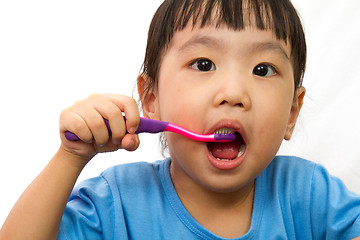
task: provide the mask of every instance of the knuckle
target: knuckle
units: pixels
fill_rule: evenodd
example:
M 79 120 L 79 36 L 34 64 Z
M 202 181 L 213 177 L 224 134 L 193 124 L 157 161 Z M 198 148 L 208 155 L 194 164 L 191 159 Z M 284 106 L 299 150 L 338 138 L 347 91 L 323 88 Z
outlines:
M 131 97 L 128 98 L 129 104 L 136 105 L 137 105 L 137 103 L 135 99 Z
M 74 111 L 84 108 L 89 105 L 86 99 L 82 100 L 79 100 L 75 102 L 72 106 L 67 109 L 70 111 Z
M 97 93 L 89 95 L 86 99 L 83 100 L 85 104 L 90 105 L 96 105 L 96 103 L 98 103 L 104 100 L 106 98 L 101 94 L 95 94 Z
M 138 105 L 137 104 L 134 98 L 126 96 L 123 98 L 123 101 L 124 105 L 133 107 L 134 105 Z
M 90 94 L 88 97 L 88 99 L 95 99 L 100 97 L 101 95 L 102 94 L 92 93 L 94 94 Z
M 60 121 L 60 122 L 64 121 L 67 117 L 69 113 L 69 110 L 67 109 L 63 109 L 65 110 L 62 110 L 60 114 L 60 119 L 59 117 Z

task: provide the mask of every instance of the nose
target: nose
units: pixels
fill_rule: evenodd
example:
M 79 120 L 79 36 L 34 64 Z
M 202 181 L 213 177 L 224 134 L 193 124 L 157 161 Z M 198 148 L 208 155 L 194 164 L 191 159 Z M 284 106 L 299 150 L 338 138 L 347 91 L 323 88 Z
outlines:
M 231 76 L 227 75 L 227 76 L 220 79 L 217 83 L 217 88 L 216 93 L 214 99 L 214 106 L 222 106 L 227 105 L 239 108 L 245 111 L 249 110 L 251 107 L 250 88 L 251 90 L 250 82 L 248 81 L 246 76 L 237 74 L 236 76 Z

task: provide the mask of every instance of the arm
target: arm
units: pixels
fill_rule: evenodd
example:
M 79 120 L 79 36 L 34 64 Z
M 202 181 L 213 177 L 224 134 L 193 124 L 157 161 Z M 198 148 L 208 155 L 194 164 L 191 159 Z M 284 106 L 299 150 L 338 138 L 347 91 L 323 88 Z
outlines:
M 62 216 L 68 199 L 76 181 L 83 168 L 97 153 L 102 152 L 116 151 L 121 148 L 131 151 L 136 149 L 139 144 L 139 140 L 137 136 L 128 132 L 135 132 L 139 121 L 139 115 L 136 102 L 132 99 L 128 97 L 116 95 L 94 95 L 83 101 L 79 101 L 70 108 L 63 111 L 60 118 L 60 134 L 62 141 L 60 148 L 45 168 L 29 186 L 18 200 L 5 222 L 0 232 L 0 239 L 47 239 L 56 239 L 57 237 Z M 65 139 L 64 134 L 68 130 L 73 132 L 84 141 L 71 142 Z M 108 119 L 112 130 L 112 137 L 110 138 L 105 124 L 103 118 Z M 126 126 L 121 113 L 125 112 L 127 119 Z
M 0 233 L 0 239 L 56 239 L 62 215 L 68 199 L 76 180 L 82 169 L 82 167 L 73 166 L 72 162 L 74 157 L 60 148 L 59 150 L 45 168 L 29 186 L 18 200 L 8 217 Z

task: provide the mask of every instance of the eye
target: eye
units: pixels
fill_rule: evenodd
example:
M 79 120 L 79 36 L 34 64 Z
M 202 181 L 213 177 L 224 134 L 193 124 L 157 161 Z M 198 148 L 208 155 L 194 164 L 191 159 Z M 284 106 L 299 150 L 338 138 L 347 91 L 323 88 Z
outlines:
M 273 67 L 268 64 L 258 64 L 253 70 L 253 74 L 258 76 L 265 77 L 269 77 L 274 75 L 278 73 L 277 72 L 274 67 Z
M 191 63 L 191 67 L 196 70 L 205 72 L 210 71 L 214 71 L 216 69 L 215 65 L 211 60 L 207 59 L 198 59 Z

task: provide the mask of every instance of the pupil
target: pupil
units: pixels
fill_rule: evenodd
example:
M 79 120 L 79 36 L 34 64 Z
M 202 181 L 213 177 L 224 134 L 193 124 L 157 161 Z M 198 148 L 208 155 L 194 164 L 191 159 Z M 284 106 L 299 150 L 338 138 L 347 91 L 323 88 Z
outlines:
M 199 60 L 197 66 L 198 64 L 198 69 L 201 71 L 210 71 L 212 67 L 212 62 L 208 60 Z
M 258 67 L 257 65 L 253 71 L 255 75 L 262 76 L 266 76 L 268 72 L 268 66 L 264 65 L 258 65 Z

